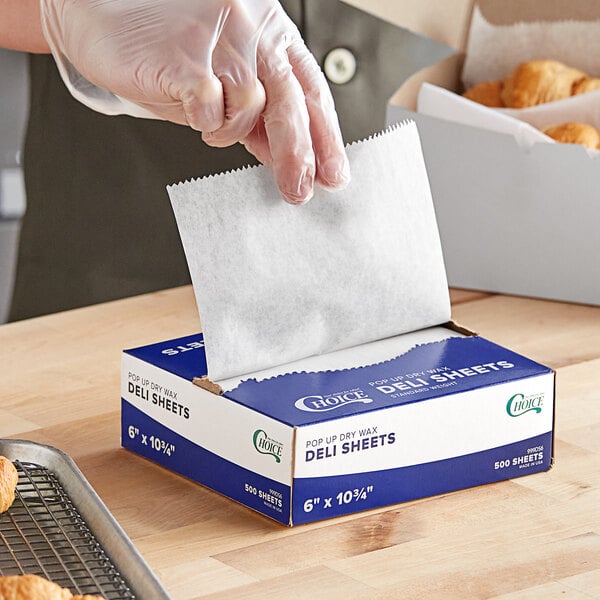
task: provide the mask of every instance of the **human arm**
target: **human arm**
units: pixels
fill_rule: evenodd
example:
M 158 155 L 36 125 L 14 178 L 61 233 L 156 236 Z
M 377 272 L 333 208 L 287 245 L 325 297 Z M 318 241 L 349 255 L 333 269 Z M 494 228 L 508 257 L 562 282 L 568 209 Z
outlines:
M 271 166 L 283 196 L 292 203 L 301 203 L 312 197 L 314 182 L 331 189 L 343 187 L 349 181 L 349 169 L 331 93 L 317 63 L 306 47 L 296 27 L 276 0 L 77 0 L 42 0 L 42 19 L 51 48 L 65 82 L 75 97 L 94 109 L 114 114 L 124 113 L 159 118 L 187 125 L 201 132 L 206 143 L 220 148 L 240 141 L 262 162 Z
M 49 53 L 50 49 L 42 31 L 40 19 L 40 7 L 39 0 L 0 0 L 0 47 L 20 51 L 36 53 Z

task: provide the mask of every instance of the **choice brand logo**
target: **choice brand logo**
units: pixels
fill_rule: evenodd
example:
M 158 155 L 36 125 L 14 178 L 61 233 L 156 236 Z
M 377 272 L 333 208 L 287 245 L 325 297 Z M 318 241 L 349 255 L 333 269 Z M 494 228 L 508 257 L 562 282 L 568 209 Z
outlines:
M 528 412 L 533 411 L 538 414 L 542 412 L 544 398 L 544 394 L 534 394 L 527 396 L 521 393 L 516 393 L 507 401 L 506 410 L 509 416 L 514 417 L 520 416 Z
M 346 405 L 353 403 L 359 403 L 368 404 L 374 401 L 362 390 L 357 388 L 355 389 L 324 396 L 322 395 L 311 395 L 302 397 L 296 400 L 295 407 L 301 410 L 311 412 L 323 412 L 337 409 Z
M 277 463 L 281 462 L 281 457 L 283 450 L 283 444 L 269 437 L 265 431 L 261 429 L 257 429 L 253 435 L 253 444 L 256 450 L 261 454 L 273 456 Z

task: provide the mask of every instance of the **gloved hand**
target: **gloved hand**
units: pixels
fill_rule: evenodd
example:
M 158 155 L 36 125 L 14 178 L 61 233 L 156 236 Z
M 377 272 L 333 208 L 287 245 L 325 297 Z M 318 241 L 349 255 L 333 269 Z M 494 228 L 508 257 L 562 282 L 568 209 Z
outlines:
M 303 203 L 312 196 L 314 181 L 329 189 L 342 188 L 349 180 L 349 169 L 331 93 L 316 61 L 305 45 L 297 28 L 276 0 L 41 0 L 42 26 L 64 81 L 73 95 L 87 106 L 104 113 L 158 118 L 188 125 L 200 132 L 206 144 L 221 147 L 240 142 L 263 163 L 271 165 L 283 196 L 292 203 Z

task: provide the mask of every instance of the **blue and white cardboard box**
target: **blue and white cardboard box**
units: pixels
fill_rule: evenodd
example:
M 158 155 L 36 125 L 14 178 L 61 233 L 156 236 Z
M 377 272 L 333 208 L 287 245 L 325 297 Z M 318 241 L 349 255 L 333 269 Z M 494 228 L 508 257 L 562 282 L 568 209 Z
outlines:
M 296 525 L 544 471 L 551 467 L 553 442 L 554 371 L 476 335 L 465 335 L 449 324 L 314 358 L 301 364 L 218 385 L 207 380 L 203 338 L 200 334 L 124 351 L 122 359 L 122 442 L 123 446 L 286 525 Z

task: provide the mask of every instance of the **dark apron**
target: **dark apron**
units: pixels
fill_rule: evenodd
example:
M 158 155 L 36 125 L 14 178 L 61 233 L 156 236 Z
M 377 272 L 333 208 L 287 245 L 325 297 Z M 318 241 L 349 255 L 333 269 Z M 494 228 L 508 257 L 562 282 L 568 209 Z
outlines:
M 239 145 L 223 150 L 216 150 L 204 145 L 199 134 L 186 127 L 164 122 L 102 115 L 90 110 L 72 98 L 57 73 L 52 56 L 31 56 L 31 110 L 24 151 L 27 209 L 22 225 L 17 270 L 10 319 L 15 320 L 189 283 L 189 275 L 166 189 L 169 184 L 254 162 L 253 158 Z
M 27 209 L 22 226 L 17 270 L 10 321 L 190 283 L 188 270 L 166 190 L 167 184 L 256 163 L 240 144 L 226 149 L 213 149 L 203 144 L 200 134 L 184 126 L 124 116 L 112 117 L 96 113 L 70 97 L 50 56 L 38 55 L 30 57 L 31 105 L 24 151 Z M 407 75 L 438 58 L 440 50 L 417 36 L 335 0 L 292 0 L 281 3 L 303 30 L 305 40 L 320 62 L 333 47 L 349 48 L 357 58 L 357 73 L 350 82 L 332 87 L 346 142 L 365 137 L 384 127 L 386 101 Z

